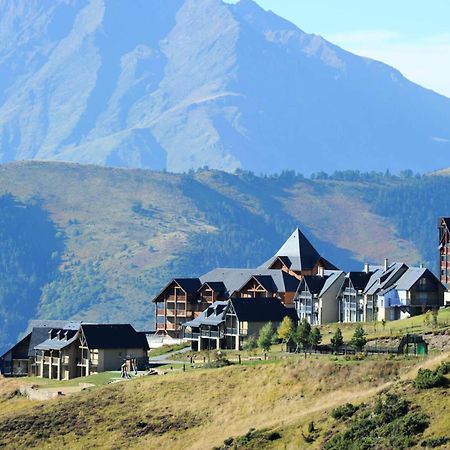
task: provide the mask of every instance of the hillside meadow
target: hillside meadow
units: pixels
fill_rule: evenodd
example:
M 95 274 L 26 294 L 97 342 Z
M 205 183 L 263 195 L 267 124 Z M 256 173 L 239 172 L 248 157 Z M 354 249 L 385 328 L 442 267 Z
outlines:
M 154 325 L 152 298 L 172 277 L 197 276 L 216 267 L 256 267 L 271 256 L 298 225 L 323 255 L 344 270 L 361 270 L 363 260 L 376 263 L 388 256 L 391 261 L 422 262 L 436 269 L 437 217 L 450 211 L 450 178 L 443 176 L 417 176 L 407 171 L 398 176 L 376 173 L 340 172 L 330 175 L 319 173 L 308 179 L 291 171 L 272 176 L 261 176 L 241 171 L 233 174 L 205 169 L 185 174 L 108 168 L 49 162 L 20 162 L 0 166 L 0 198 L 12 200 L 0 202 L 2 217 L 11 218 L 0 230 L 0 267 L 10 280 L 0 292 L 0 320 L 15 324 L 0 339 L 0 349 L 12 344 L 31 318 L 72 318 L 94 321 L 130 321 L 141 329 L 152 329 Z M 14 222 L 19 215 L 36 231 L 45 226 L 46 239 L 40 240 L 32 234 L 19 234 Z M 41 255 L 48 255 L 44 271 L 38 271 Z M 7 319 L 4 311 L 14 311 L 20 316 L 16 320 Z M 15 305 L 27 304 L 26 309 Z
M 377 399 L 384 399 L 389 392 L 411 402 L 413 410 L 425 413 L 429 424 L 424 431 L 417 434 L 415 445 L 407 448 L 421 448 L 419 443 L 430 436 L 444 436 L 450 425 L 450 399 L 445 387 L 419 391 L 412 383 L 419 367 L 435 367 L 450 357 L 448 352 L 427 359 L 402 357 L 391 359 L 379 357 L 358 361 L 342 357 L 317 356 L 304 359 L 300 354 L 247 365 L 235 365 L 218 369 L 191 369 L 186 372 L 175 370 L 161 376 L 145 377 L 111 385 L 99 385 L 91 390 L 43 403 L 28 401 L 14 393 L 19 381 L 10 379 L 0 380 L 0 445 L 4 448 L 57 448 L 68 446 L 73 449 L 100 448 L 134 448 L 197 449 L 228 448 L 226 443 L 233 439 L 238 449 L 254 449 L 258 448 L 319 449 L 334 436 L 351 425 L 351 421 L 339 421 L 330 416 L 333 409 L 350 402 L 362 411 L 374 407 Z

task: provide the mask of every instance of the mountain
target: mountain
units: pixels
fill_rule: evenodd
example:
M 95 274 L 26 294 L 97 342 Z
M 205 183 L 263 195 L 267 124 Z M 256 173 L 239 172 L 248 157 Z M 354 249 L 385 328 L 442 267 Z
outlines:
M 217 267 L 256 267 L 271 257 L 297 226 L 321 254 L 343 270 L 360 270 L 364 261 L 379 263 L 385 258 L 412 263 L 423 262 L 437 271 L 437 218 L 450 212 L 450 176 L 413 176 L 406 172 L 403 177 L 370 173 L 346 172 L 310 179 L 288 172 L 275 176 L 258 177 L 248 172 L 233 174 L 210 170 L 201 170 L 187 174 L 174 174 L 137 169 L 122 169 L 51 162 L 20 162 L 0 166 L 0 350 L 12 342 L 32 318 L 70 318 L 94 321 L 130 321 L 142 330 L 154 327 L 152 297 L 174 276 L 197 276 Z
M 251 0 L 230 4 L 217 0 L 160 0 L 124 2 L 119 0 L 57 0 L 50 2 L 35 0 L 5 0 L 0 3 L 0 162 L 19 160 L 55 160 L 123 167 L 150 168 L 181 172 L 204 166 L 229 171 L 240 168 L 269 174 L 288 168 L 306 173 L 347 169 L 398 171 L 407 167 L 420 172 L 447 167 L 450 147 L 450 100 L 408 81 L 396 70 L 382 63 L 349 53 L 318 36 L 305 33 L 289 22 L 261 8 Z

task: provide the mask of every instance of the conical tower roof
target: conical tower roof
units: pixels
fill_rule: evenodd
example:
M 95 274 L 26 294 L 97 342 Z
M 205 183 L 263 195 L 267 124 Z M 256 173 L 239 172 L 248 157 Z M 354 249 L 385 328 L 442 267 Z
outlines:
M 291 263 L 291 270 L 297 271 L 313 269 L 321 257 L 317 250 L 313 246 L 302 232 L 297 228 L 276 253 L 275 256 L 280 257 L 288 257 Z

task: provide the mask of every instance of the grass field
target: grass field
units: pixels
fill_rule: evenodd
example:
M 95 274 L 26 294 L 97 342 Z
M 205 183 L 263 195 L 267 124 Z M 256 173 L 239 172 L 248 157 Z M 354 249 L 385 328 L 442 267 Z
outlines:
M 177 368 L 163 376 L 144 377 L 115 385 L 102 385 L 105 379 L 98 379 L 98 386 L 90 391 L 42 403 L 30 402 L 12 394 L 17 387 L 17 380 L 9 379 L 0 380 L 0 447 L 17 449 L 32 446 L 51 449 L 65 446 L 72 449 L 99 448 L 114 448 L 211 449 L 222 444 L 227 438 L 245 435 L 250 429 L 275 431 L 281 435 L 277 440 L 255 447 L 251 444 L 239 448 L 319 449 L 328 433 L 337 431 L 344 426 L 330 418 L 330 409 L 347 402 L 358 403 L 370 402 L 381 392 L 396 390 L 423 407 L 432 419 L 432 424 L 426 433 L 445 432 L 450 413 L 450 399 L 441 388 L 423 392 L 414 389 L 410 381 L 415 375 L 419 366 L 433 367 L 450 355 L 446 353 L 426 358 L 396 358 L 392 360 L 382 357 L 371 358 L 361 361 L 350 360 L 343 357 L 313 356 L 306 359 L 299 355 L 265 361 L 254 361 L 245 365 L 234 365 L 218 369 L 193 369 L 183 372 Z M 314 442 L 306 443 L 303 436 L 312 420 L 318 430 Z
M 345 342 L 349 342 L 358 324 L 362 325 L 367 335 L 367 339 L 377 339 L 398 337 L 408 333 L 436 333 L 444 330 L 448 330 L 450 323 L 450 308 L 440 309 L 438 313 L 437 324 L 435 328 L 432 323 L 427 321 L 427 318 L 424 314 L 406 319 L 386 322 L 384 328 L 381 322 L 366 323 L 356 324 L 352 323 L 346 324 L 339 323 L 326 325 L 321 327 L 321 331 L 323 336 L 323 343 L 329 343 L 332 336 L 338 327 L 341 329 Z

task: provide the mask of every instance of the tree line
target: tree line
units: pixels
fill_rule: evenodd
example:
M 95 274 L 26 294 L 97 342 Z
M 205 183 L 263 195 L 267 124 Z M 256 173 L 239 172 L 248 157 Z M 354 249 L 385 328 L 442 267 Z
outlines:
M 244 344 L 244 349 L 251 351 L 259 348 L 267 353 L 275 343 L 281 342 L 288 351 L 288 344 L 294 344 L 296 352 L 304 351 L 306 357 L 307 352 L 311 350 L 316 350 L 322 341 L 322 335 L 318 326 L 313 327 L 305 318 L 296 325 L 290 317 L 286 316 L 276 330 L 271 322 L 269 322 L 262 326 L 259 332 L 258 336 L 250 336 Z M 362 326 L 358 324 L 351 339 L 348 344 L 353 347 L 358 351 L 361 351 L 367 342 L 366 333 Z M 337 351 L 346 344 L 344 341 L 341 329 L 338 327 L 330 340 L 333 351 Z

